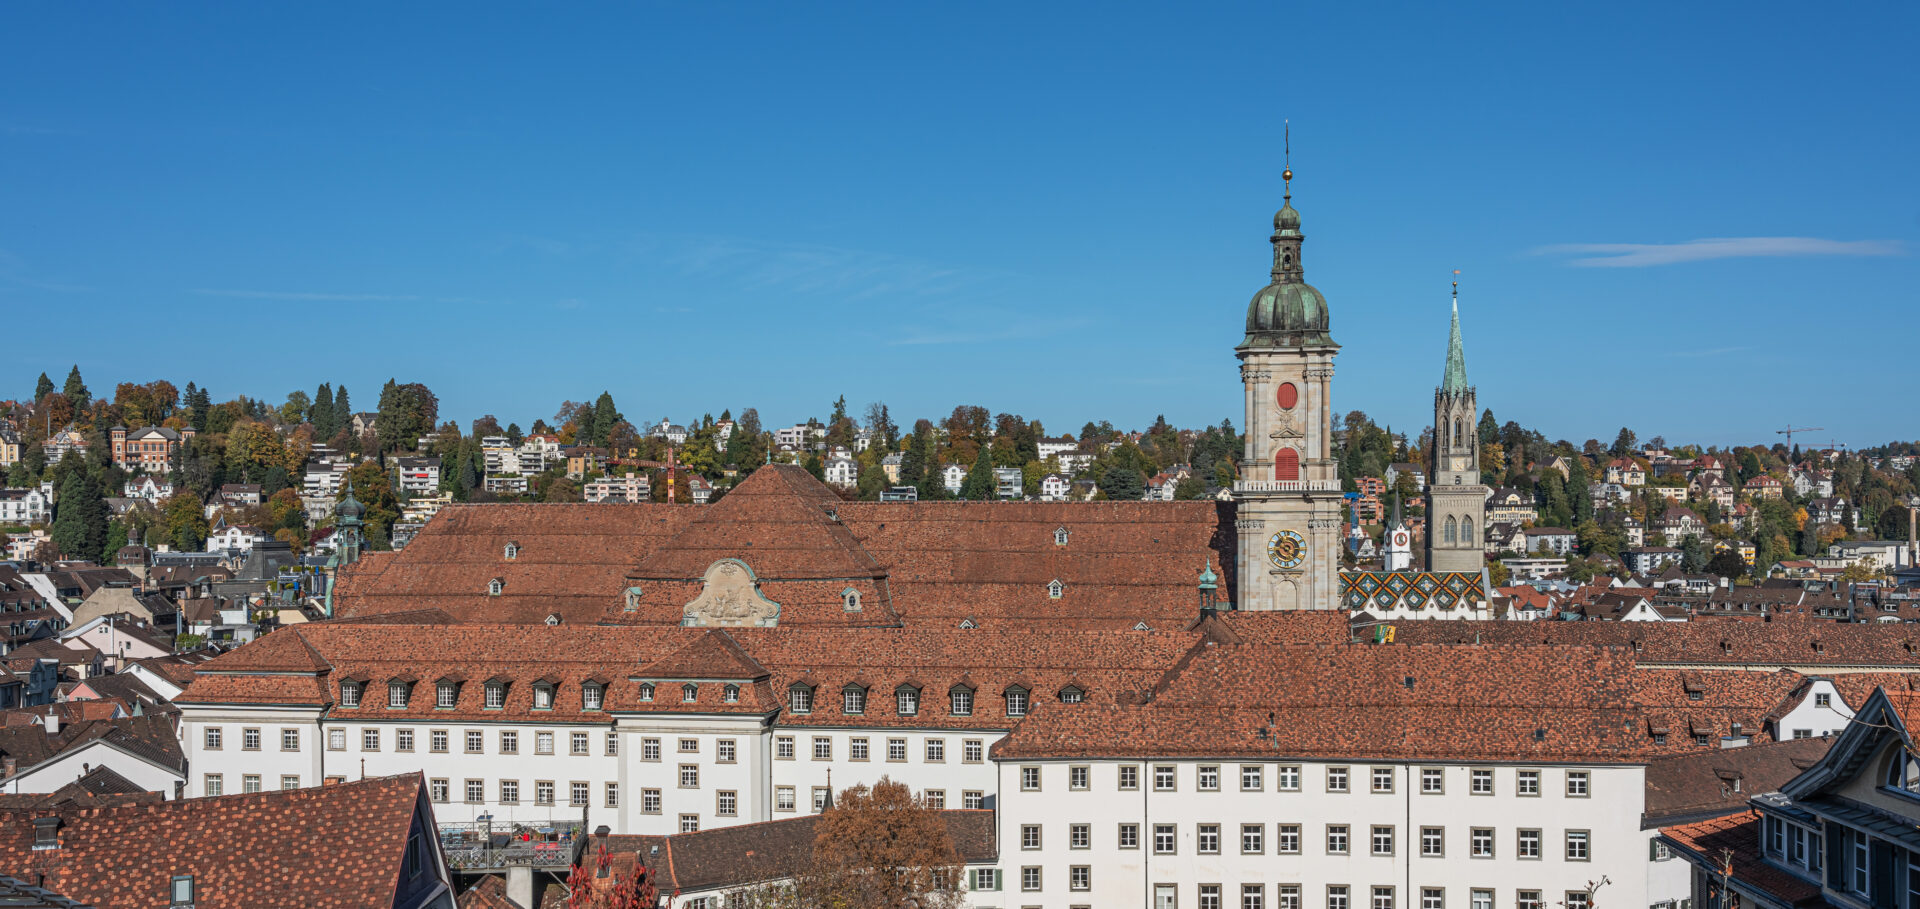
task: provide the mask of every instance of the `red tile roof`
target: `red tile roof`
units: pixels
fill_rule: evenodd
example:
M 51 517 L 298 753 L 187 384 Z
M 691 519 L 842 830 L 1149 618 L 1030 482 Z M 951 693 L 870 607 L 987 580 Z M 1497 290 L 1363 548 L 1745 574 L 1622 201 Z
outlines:
M 1712 867 L 1718 867 L 1724 853 L 1731 853 L 1732 876 L 1737 886 L 1757 889 L 1790 906 L 1821 905 L 1821 886 L 1803 880 L 1767 862 L 1761 854 L 1759 839 L 1760 819 L 1758 813 L 1749 811 L 1683 825 L 1663 828 L 1660 833 L 1673 844 L 1705 861 Z

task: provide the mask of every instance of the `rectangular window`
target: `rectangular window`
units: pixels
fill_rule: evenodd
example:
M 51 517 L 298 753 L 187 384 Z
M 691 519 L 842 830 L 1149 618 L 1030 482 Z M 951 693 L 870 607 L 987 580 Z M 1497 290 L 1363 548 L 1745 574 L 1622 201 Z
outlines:
M 1040 891 L 1042 879 L 1040 868 L 1036 866 L 1023 866 L 1021 870 L 1021 890 L 1026 891 Z
M 1069 848 L 1074 849 L 1090 849 L 1091 831 L 1091 825 L 1082 823 L 1069 825 Z
M 1139 825 L 1131 823 L 1119 824 L 1117 837 L 1118 848 L 1125 849 L 1135 849 L 1139 847 Z
M 380 750 L 380 731 L 375 728 L 363 729 L 362 738 L 362 751 L 376 752 Z
M 925 741 L 925 761 L 931 763 L 944 763 L 944 739 L 930 738 Z
M 434 753 L 447 753 L 449 748 L 449 733 L 445 730 L 431 730 L 430 735 L 430 751 Z
M 297 729 L 281 729 L 281 749 L 284 751 L 298 751 L 300 747 L 300 731 Z
M 1488 889 L 1473 889 L 1471 893 L 1471 909 L 1493 909 L 1493 891 Z
M 223 775 L 218 773 L 210 773 L 203 776 L 203 792 L 208 796 L 218 796 L 224 794 Z
M 699 788 L 699 766 L 694 764 L 679 764 L 678 782 L 679 788 Z
M 414 729 L 395 729 L 396 751 L 405 752 L 412 752 L 414 748 Z
M 1471 783 L 1470 790 L 1472 795 L 1492 795 L 1494 790 L 1493 783 L 1493 771 L 1489 769 L 1473 769 L 1471 773 Z
M 1218 791 L 1220 787 L 1220 771 L 1218 766 L 1208 765 L 1199 767 L 1197 771 L 1197 789 L 1204 791 Z
M 1137 790 L 1139 786 L 1139 767 L 1132 765 L 1124 765 L 1118 768 L 1118 788 L 1122 790 Z
M 1261 765 L 1242 765 L 1240 769 L 1241 782 L 1240 787 L 1242 791 L 1259 791 L 1263 789 L 1263 769 Z
M 1154 829 L 1154 853 L 1167 855 L 1174 854 L 1176 849 L 1176 835 L 1175 826 L 1171 824 L 1155 824 Z
M 1777 818 L 1769 816 L 1764 819 L 1767 836 L 1766 848 L 1768 853 L 1777 857 L 1784 855 L 1785 845 L 1784 824 Z
M 661 741 L 657 738 L 643 738 L 641 758 L 644 761 L 659 761 L 661 757 Z M 789 750 L 791 747 L 791 737 L 786 739 Z M 791 757 L 790 750 L 786 756 Z
M 790 812 L 796 810 L 796 803 L 795 786 L 777 786 L 775 794 L 775 811 Z
M 1421 827 L 1421 856 L 1426 857 L 1444 857 L 1444 833 L 1442 827 Z
M 1197 824 L 1196 829 L 1196 852 L 1203 854 L 1218 854 L 1220 850 L 1220 826 L 1216 824 Z
M 1586 891 L 1567 891 L 1565 895 L 1564 909 L 1589 909 L 1590 903 L 1590 893 Z
M 607 782 L 604 784 L 605 808 L 618 808 L 620 803 L 620 791 L 618 782 Z
M 1021 791 L 1039 791 L 1041 787 L 1041 775 L 1040 768 L 1036 766 L 1024 766 L 1020 768 Z
M 223 731 L 221 727 L 207 727 L 204 731 L 204 749 L 209 750 L 222 750 Z
M 1282 765 L 1277 770 L 1277 787 L 1279 791 L 1296 792 L 1300 790 L 1301 768 L 1297 765 Z
M 1198 902 L 1200 909 L 1222 909 L 1220 885 L 1215 884 L 1203 884 L 1198 887 Z
M 577 808 L 584 808 L 588 806 L 590 801 L 590 783 L 583 781 L 572 781 L 569 788 L 569 806 Z
M 327 730 L 327 748 L 331 751 L 344 751 L 346 747 L 346 729 L 334 727 Z
M 1440 888 L 1421 888 L 1421 909 L 1444 909 L 1445 904 L 1444 897 L 1444 890 Z
M 1345 825 L 1328 825 L 1326 829 L 1326 853 L 1334 855 L 1343 855 L 1349 853 L 1349 827 Z
M 1376 793 L 1390 793 L 1394 791 L 1394 769 L 1389 767 L 1373 767 L 1371 771 L 1371 790 Z
M 998 869 L 982 868 L 969 871 L 969 889 L 976 891 L 997 891 L 1001 889 L 1001 884 Z
M 1566 860 L 1571 861 L 1586 861 L 1590 858 L 1589 851 L 1590 835 L 1588 831 L 1580 830 L 1566 830 L 1565 850 Z
M 438 684 L 436 688 L 436 708 L 449 709 L 455 706 L 456 700 L 456 687 L 451 684 Z
M 1516 909 L 1544 909 L 1541 891 L 1533 890 L 1518 890 L 1516 894 Z
M 1069 768 L 1069 790 L 1082 791 L 1089 789 L 1090 769 L 1085 766 L 1074 766 Z
M 1394 888 L 1389 886 L 1374 886 L 1372 890 L 1372 909 L 1394 909 L 1395 903 L 1395 897 Z
M 1020 826 L 1021 849 L 1026 850 L 1037 850 L 1042 848 L 1042 829 L 1040 825 L 1034 824 Z
M 1789 860 L 1795 864 L 1805 867 L 1806 861 L 1806 829 L 1794 825 L 1790 830 L 1789 846 L 1790 844 Z
M 1327 792 L 1342 793 L 1349 791 L 1349 767 L 1328 767 L 1326 781 L 1326 788 Z
M 1583 798 L 1589 796 L 1589 773 L 1585 771 L 1566 771 L 1566 796 Z
M 737 793 L 733 791 L 722 790 L 717 792 L 716 805 L 716 815 L 724 817 L 730 817 L 737 816 L 738 802 Z
M 430 800 L 436 803 L 446 803 L 450 797 L 450 781 L 444 778 L 431 779 L 429 784 Z
M 518 754 L 518 732 L 509 730 L 499 732 L 500 754 Z
M 514 805 L 519 803 L 519 782 L 515 780 L 501 780 L 499 784 L 500 802 L 507 805 Z
M 680 738 L 677 745 L 679 753 L 685 754 L 698 753 L 699 749 L 699 740 L 696 738 Z
M 484 781 L 477 779 L 466 779 L 464 786 L 465 802 L 471 804 L 484 804 Z
M 817 813 L 823 811 L 830 796 L 830 790 L 826 787 L 813 787 L 811 792 L 812 804 L 812 812 Z
M 1301 850 L 1301 826 L 1297 824 L 1279 824 L 1276 829 L 1276 849 L 1279 854 L 1298 854 Z
M 258 751 L 261 747 L 261 730 L 257 728 L 243 728 L 242 746 L 243 750 Z
M 1175 778 L 1175 768 L 1170 765 L 1156 765 L 1153 770 L 1154 784 L 1154 791 L 1174 791 L 1176 787 Z
M 679 832 L 684 833 L 689 833 L 698 832 L 699 828 L 699 816 L 696 814 L 681 814 L 679 817 Z
M 1089 865 L 1070 866 L 1069 873 L 1070 891 L 1086 891 L 1090 890 L 1091 873 Z
M 643 788 L 641 808 L 643 814 L 660 814 L 662 810 L 662 790 L 657 788 Z
M 853 761 L 868 761 L 870 753 L 870 741 L 866 736 L 849 738 L 849 759 Z
M 1444 772 L 1442 768 L 1421 768 L 1421 793 L 1426 794 L 1444 794 Z
M 1516 857 L 1520 859 L 1539 859 L 1541 855 L 1541 831 L 1537 829 L 1521 829 L 1517 833 Z
M 980 809 L 984 807 L 984 795 L 983 791 L 973 790 L 964 790 L 962 797 L 962 808 L 967 809 Z
M 280 778 L 280 789 L 285 790 L 290 790 L 300 788 L 300 778 L 296 775 L 282 775 Z
M 471 754 L 483 753 L 484 733 L 479 730 L 466 730 L 464 738 L 465 752 Z
M 1493 828 L 1471 828 L 1471 856 L 1475 858 L 1493 858 L 1495 854 L 1495 836 Z
M 1327 898 L 1326 905 L 1327 909 L 1350 909 L 1349 894 L 1349 888 L 1344 885 L 1332 885 L 1327 888 Z
M 554 781 L 536 781 L 535 788 L 535 804 L 542 806 L 551 806 L 555 804 L 556 791 Z
M 928 808 L 938 810 L 946 809 L 946 801 L 945 790 L 929 789 L 923 792 L 923 800 Z
M 1264 824 L 1242 824 L 1241 829 L 1241 850 L 1243 854 L 1264 854 Z
M 554 734 L 549 731 L 536 732 L 536 755 L 554 755 Z
M 775 755 L 777 759 L 793 759 L 795 755 L 795 742 L 793 736 L 777 736 L 775 740 Z
M 610 731 L 606 733 L 605 740 L 605 754 L 610 757 L 619 755 L 619 733 Z
M 258 793 L 262 791 L 261 777 L 257 774 L 247 774 L 243 776 L 243 793 Z
M 963 740 L 963 762 L 970 763 L 981 763 L 984 758 L 984 748 L 982 740 L 974 739 Z
M 1539 796 L 1540 792 L 1540 770 L 1519 770 L 1517 774 L 1517 794 L 1523 797 Z
M 907 744 L 905 738 L 889 738 L 887 744 L 887 760 L 893 762 L 904 762 L 907 758 Z
M 1850 831 L 1852 863 L 1852 890 L 1863 896 L 1869 895 L 1869 861 L 1870 841 L 1867 836 L 1857 831 Z
M 1243 884 L 1242 888 L 1241 909 L 1265 909 L 1264 892 L 1264 886 L 1259 884 Z
M 582 731 L 570 732 L 570 754 L 577 756 L 585 756 L 589 754 L 590 742 L 588 733 Z
M 1830 706 L 1830 695 L 1825 693 L 1819 693 L 1814 695 L 1815 707 L 1820 708 L 1826 708 Z
M 1394 828 L 1390 826 L 1384 826 L 1376 825 L 1371 828 L 1371 853 L 1376 856 L 1390 856 L 1394 854 Z

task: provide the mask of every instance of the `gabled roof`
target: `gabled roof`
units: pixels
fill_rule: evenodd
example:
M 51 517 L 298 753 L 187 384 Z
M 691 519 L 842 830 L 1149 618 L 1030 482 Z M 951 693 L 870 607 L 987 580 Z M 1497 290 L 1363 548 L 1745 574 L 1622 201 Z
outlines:
M 734 639 L 723 630 L 711 629 L 690 643 L 657 660 L 642 666 L 636 674 L 640 678 L 659 680 L 708 679 L 749 681 L 766 678 L 771 672 L 744 652 Z
M 1825 738 L 1804 738 L 1666 757 L 1650 762 L 1646 771 L 1645 824 L 1669 825 L 1682 821 L 1744 812 L 1752 795 L 1775 791 L 1812 766 L 1827 753 L 1832 742 Z

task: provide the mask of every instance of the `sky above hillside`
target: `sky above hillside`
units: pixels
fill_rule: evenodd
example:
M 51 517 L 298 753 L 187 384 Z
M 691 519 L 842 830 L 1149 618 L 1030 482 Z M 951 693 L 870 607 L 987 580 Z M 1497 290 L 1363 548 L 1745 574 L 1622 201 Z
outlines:
M 0 18 L 0 307 L 6 327 L 0 398 L 26 396 L 42 370 L 59 382 L 76 361 L 97 393 L 158 377 L 281 401 L 290 389 L 345 382 L 365 410 L 387 377 L 427 383 L 462 424 L 486 411 L 522 425 L 607 389 L 635 423 L 755 406 L 769 425 L 826 415 L 833 399 L 886 400 L 896 418 L 943 415 L 960 402 L 1039 417 L 1056 433 L 1095 418 L 1142 428 L 1159 413 L 1184 426 L 1242 416 L 1235 358 L 1248 298 L 1266 282 L 1288 120 L 1308 279 L 1329 298 L 1340 353 L 1334 403 L 1417 433 L 1444 365 L 1450 272 L 1459 268 L 1468 369 L 1482 406 L 1557 438 L 1610 440 L 1621 425 L 1674 440 L 1768 444 L 1789 420 L 1855 446 L 1918 437 L 1909 398 L 1920 214 L 1914 4 L 1572 5 L 758 4 L 7 5 Z

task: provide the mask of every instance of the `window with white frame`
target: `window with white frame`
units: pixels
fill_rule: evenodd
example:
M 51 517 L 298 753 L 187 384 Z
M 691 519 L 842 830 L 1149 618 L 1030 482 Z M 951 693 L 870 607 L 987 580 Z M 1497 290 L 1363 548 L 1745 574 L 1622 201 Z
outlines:
M 1090 781 L 1090 768 L 1086 766 L 1070 766 L 1069 771 L 1069 789 L 1079 791 L 1088 789 Z
M 1493 828 L 1476 827 L 1470 830 L 1470 846 L 1471 856 L 1475 858 L 1493 858 L 1495 854 L 1495 834 Z
M 1472 795 L 1492 795 L 1494 790 L 1493 771 L 1489 769 L 1473 769 L 1470 775 L 1471 784 L 1470 791 Z
M 1371 853 L 1376 856 L 1390 856 L 1394 854 L 1394 827 L 1385 825 L 1376 825 L 1371 828 Z
M 723 691 L 723 698 L 726 703 L 737 703 L 739 700 L 740 686 L 733 684 L 727 684 Z
M 1240 785 L 1241 791 L 1259 791 L 1263 789 L 1263 769 L 1261 765 L 1241 765 L 1240 772 Z
M 1007 688 L 1005 692 L 1006 716 L 1011 717 L 1021 717 L 1026 715 L 1028 707 L 1028 690 L 1017 686 Z
M 1299 765 L 1281 765 L 1277 770 L 1277 790 L 1285 792 L 1298 792 L 1301 787 L 1301 769 Z
M 789 708 L 791 712 L 798 714 L 810 713 L 812 708 L 812 698 L 813 690 L 809 687 L 802 685 L 795 685 L 789 689 Z
M 1349 768 L 1342 766 L 1332 767 L 1327 768 L 1326 786 L 1327 792 L 1343 793 L 1349 791 Z
M 1264 824 L 1241 824 L 1241 850 L 1243 854 L 1264 854 Z
M 910 687 L 903 687 L 896 690 L 896 711 L 899 716 L 914 716 L 918 714 L 919 696 L 919 689 Z
M 950 689 L 950 713 L 955 716 L 970 716 L 973 710 L 974 690 L 964 686 L 958 686 Z
M 1220 850 L 1220 824 L 1196 824 L 1196 852 L 1203 854 L 1218 854 Z
M 1153 830 L 1153 848 L 1155 854 L 1174 854 L 1176 850 L 1177 837 L 1175 825 L 1169 824 L 1155 824 Z
M 698 685 L 694 683 L 687 683 L 682 685 L 682 703 L 693 703 L 697 701 L 698 691 Z
M 1444 857 L 1444 832 L 1442 827 L 1427 826 L 1421 828 L 1421 856 L 1426 857 Z
M 864 714 L 866 698 L 866 689 L 856 686 L 849 686 L 843 689 L 843 713 L 851 715 Z
M 1328 825 L 1326 829 L 1327 837 L 1326 853 L 1332 855 L 1341 855 L 1348 854 L 1350 850 L 1350 835 L 1348 825 Z
M 492 710 L 503 709 L 506 691 L 505 682 L 488 682 L 485 687 L 485 693 L 484 708 Z
M 436 684 L 436 709 L 450 709 L 456 706 L 457 692 L 457 687 L 454 682 L 444 681 Z
M 1276 826 L 1276 852 L 1280 854 L 1299 854 L 1301 850 L 1301 824 L 1282 823 Z
M 1589 796 L 1589 771 L 1573 771 L 1566 771 L 1566 795 L 1570 797 L 1583 798 Z
M 1390 767 L 1373 767 L 1371 771 L 1371 788 L 1374 793 L 1390 793 L 1394 791 L 1394 770 Z
M 342 682 L 341 691 L 341 706 L 347 708 L 356 708 L 360 706 L 362 684 L 352 681 Z
M 1444 794 L 1444 772 L 1442 768 L 1430 768 L 1421 769 L 1421 793 L 1426 794 Z

